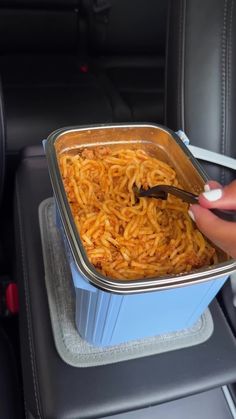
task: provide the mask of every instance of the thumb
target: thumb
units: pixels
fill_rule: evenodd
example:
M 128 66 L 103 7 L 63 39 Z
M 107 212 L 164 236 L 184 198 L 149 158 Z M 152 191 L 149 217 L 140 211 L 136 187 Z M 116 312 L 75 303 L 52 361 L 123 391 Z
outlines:
M 216 216 L 209 210 L 198 205 L 192 205 L 189 210 L 189 214 L 191 218 L 195 221 L 197 226 L 202 233 L 208 238 L 217 246 L 236 259 L 236 223 L 232 222 L 224 221 Z
M 229 209 L 236 209 L 236 181 L 233 181 L 233 182 L 223 188 L 221 187 L 215 188 L 208 191 L 203 192 L 199 197 L 199 203 L 202 207 L 207 208 Z

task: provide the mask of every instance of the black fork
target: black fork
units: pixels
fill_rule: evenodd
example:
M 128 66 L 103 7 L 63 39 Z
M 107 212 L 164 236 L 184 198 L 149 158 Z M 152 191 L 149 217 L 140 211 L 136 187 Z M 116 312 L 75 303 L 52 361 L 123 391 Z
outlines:
M 193 204 L 198 204 L 198 195 L 194 194 L 171 185 L 157 185 L 146 190 L 140 188 L 140 189 L 135 186 L 133 188 L 134 193 L 137 198 L 143 197 L 147 197 L 166 200 L 169 193 L 179 198 L 188 203 Z M 209 210 L 220 218 L 226 221 L 236 222 L 236 211 L 230 210 L 226 210 L 218 209 L 214 208 Z

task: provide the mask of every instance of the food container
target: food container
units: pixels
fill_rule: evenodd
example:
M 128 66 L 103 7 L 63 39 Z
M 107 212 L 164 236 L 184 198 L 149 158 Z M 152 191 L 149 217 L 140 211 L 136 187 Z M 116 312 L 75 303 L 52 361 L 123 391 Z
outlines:
M 65 152 L 75 153 L 78 149 L 106 145 L 113 147 L 136 147 L 143 148 L 149 153 L 169 164 L 174 168 L 184 189 L 197 194 L 202 190 L 207 178 L 200 165 L 175 133 L 163 127 L 157 125 L 139 124 L 125 125 L 115 125 L 65 128 L 56 131 L 49 136 L 45 144 L 45 148 L 49 171 L 56 201 L 60 228 L 64 239 L 66 251 L 71 270 L 75 295 L 75 322 L 79 333 L 85 340 L 94 345 L 101 346 L 107 346 L 151 336 L 177 331 L 189 327 L 194 324 L 221 288 L 230 273 L 236 270 L 236 262 L 218 249 L 219 264 L 185 273 L 152 278 L 125 281 L 112 279 L 102 275 L 90 264 L 79 236 L 66 195 L 58 164 L 57 156 Z

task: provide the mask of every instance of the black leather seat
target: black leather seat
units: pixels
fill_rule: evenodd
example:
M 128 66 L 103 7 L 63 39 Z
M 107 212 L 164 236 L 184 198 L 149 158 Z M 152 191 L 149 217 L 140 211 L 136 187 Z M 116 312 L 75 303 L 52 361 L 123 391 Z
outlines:
M 83 31 L 84 18 L 81 13 L 82 0 L 38 0 L 34 2 L 27 0 L 0 0 L 0 73 L 2 77 L 7 119 L 7 155 L 15 155 L 23 147 L 39 143 L 53 130 L 63 126 L 136 120 L 163 122 L 164 92 L 164 73 L 167 2 L 161 0 L 149 2 L 144 6 L 143 2 L 109 0 L 109 22 L 105 24 L 106 38 L 100 42 L 101 16 L 95 16 L 88 11 L 89 29 Z M 97 1 L 85 1 L 92 6 Z
M 12 346 L 4 330 L 0 326 L 0 412 L 1 418 L 6 419 L 23 419 L 23 412 L 21 400 L 22 392 L 18 375 L 15 355 L 14 355 Z
M 170 18 L 167 42 L 168 46 L 167 53 L 167 74 L 166 123 L 173 129 L 183 129 L 189 137 L 192 144 L 236 158 L 236 145 L 235 136 L 236 120 L 235 116 L 236 106 L 236 29 L 235 25 L 236 19 L 236 11 L 233 1 L 213 0 L 201 0 L 197 2 L 193 0 L 184 1 L 180 0 L 170 0 Z M 236 277 L 233 275 L 223 288 L 219 297 L 232 328 L 236 333 L 235 283 Z M 211 178 L 226 184 L 235 178 L 236 173 L 212 164 L 204 164 L 206 170 Z M 236 401 L 236 388 L 235 383 L 232 391 Z
M 83 1 L 87 7 L 89 34 L 89 55 L 94 62 L 95 71 L 99 74 L 102 85 L 110 97 L 113 104 L 114 118 L 118 121 L 134 121 L 164 123 L 164 86 L 165 64 L 165 52 L 168 2 L 161 0 L 153 0 L 146 2 L 139 0 L 109 0 L 97 3 L 106 3 L 108 7 L 104 12 L 96 12 L 92 6 L 93 2 Z
M 76 417 L 85 419 L 103 417 L 146 407 L 206 390 L 236 380 L 236 341 L 218 304 L 215 300 L 211 306 L 214 324 L 214 332 L 208 341 L 199 346 L 136 360 L 93 368 L 74 368 L 64 363 L 56 351 L 50 321 L 50 317 L 44 280 L 44 271 L 38 221 L 38 205 L 44 199 L 52 195 L 46 162 L 41 148 L 30 148 L 23 156 L 16 180 L 15 222 L 17 245 L 17 267 L 21 305 L 20 324 L 25 402 L 27 411 L 30 417 L 66 419 Z M 209 131 L 209 143 L 213 150 L 220 150 L 220 134 L 219 121 L 215 118 L 208 101 L 215 90 L 211 89 L 205 96 L 201 107 L 190 106 L 192 98 L 198 96 L 198 88 L 192 96 L 191 90 L 184 91 L 184 86 L 192 87 L 188 77 L 188 70 L 193 69 L 192 60 L 197 69 L 190 78 L 196 80 L 203 64 L 207 66 L 205 73 L 209 71 L 217 76 L 221 77 L 217 67 L 223 55 L 218 51 L 218 41 L 225 43 L 225 36 L 221 39 L 221 30 L 226 31 L 225 21 L 232 15 L 222 7 L 223 1 L 203 0 L 195 6 L 193 1 L 186 2 L 173 0 L 171 6 L 170 33 L 169 31 L 167 118 L 168 123 L 173 129 L 181 128 L 186 130 L 194 144 L 206 146 L 205 128 L 200 129 L 194 118 L 197 109 L 198 122 L 205 121 L 206 128 L 210 122 L 214 131 Z M 204 50 L 206 55 L 195 62 L 201 51 L 200 46 L 193 51 L 192 41 L 200 37 L 199 19 L 205 17 L 205 31 L 208 23 L 211 28 L 209 35 L 204 42 L 206 49 L 209 38 L 209 50 Z M 189 26 L 187 20 L 196 13 L 199 21 Z M 183 53 L 183 35 L 186 31 L 190 31 L 184 42 L 185 48 Z M 203 75 L 198 81 L 199 91 L 205 92 L 205 88 L 200 89 Z M 187 64 L 185 75 L 185 84 L 183 85 L 183 66 Z M 226 102 L 216 96 L 218 105 Z M 212 141 L 216 134 L 216 147 Z M 211 45 L 217 48 L 212 54 Z M 229 145 L 231 154 L 234 144 Z M 221 88 L 216 91 L 221 97 Z M 178 79 L 172 69 L 177 71 Z M 196 36 L 191 31 L 195 28 Z M 183 113 L 183 96 L 185 105 Z M 212 58 L 208 64 L 208 56 Z M 210 116 L 206 117 L 207 110 Z
M 61 126 L 110 122 L 112 121 L 112 108 L 102 89 L 94 75 L 81 73 L 76 62 L 76 57 L 66 55 L 52 56 L 38 55 L 34 57 L 21 56 L 17 63 L 15 57 L 8 57 L 7 66 L 0 58 L 0 67 L 2 71 L 7 122 L 7 155 L 15 153 L 27 145 L 39 144 L 54 130 Z M 12 68 L 18 67 L 18 75 L 11 74 L 8 69 L 9 63 L 12 63 Z
M 78 47 L 79 39 L 78 24 L 79 20 L 78 1 L 36 1 L 33 6 L 31 1 L 10 1 L 8 3 L 0 1 L 0 73 L 2 77 L 5 106 L 6 110 L 7 136 L 7 154 L 14 154 L 27 145 L 38 144 L 51 132 L 61 126 L 80 124 L 112 121 L 112 108 L 108 99 L 94 74 L 81 71 L 78 56 Z
M 2 95 L 2 89 L 1 80 L 0 83 L 0 205 L 1 203 L 4 183 L 5 173 L 5 132 L 4 113 Z
M 236 145 L 235 136 L 236 120 L 235 116 L 236 102 L 236 90 L 235 86 L 236 80 L 235 66 L 236 54 L 236 11 L 232 1 L 216 0 L 201 0 L 197 2 L 193 0 L 171 0 L 167 44 L 167 70 L 166 123 L 171 129 L 183 129 L 190 138 L 191 143 L 236 158 Z M 222 168 L 220 169 L 208 164 L 207 170 L 212 179 L 217 179 L 224 184 L 230 181 L 235 175 Z
M 42 148 L 35 147 L 26 150 L 16 177 L 16 198 L 15 213 L 17 274 L 19 283 L 20 305 L 20 325 L 21 347 L 25 401 L 27 411 L 31 418 L 47 418 L 68 419 L 73 417 L 85 419 L 103 417 L 142 408 L 202 391 L 236 380 L 236 342 L 217 303 L 213 303 L 211 307 L 214 324 L 214 332 L 210 339 L 202 345 L 149 357 L 97 367 L 77 368 L 68 365 L 58 356 L 53 337 L 45 283 L 43 262 L 38 219 L 38 207 L 41 201 L 51 196 L 52 192 L 46 162 Z
M 3 325 L 4 321 L 2 318 L 0 321 L 0 417 L 6 419 L 23 419 L 23 394 L 19 368 L 17 362 L 17 356 L 9 337 L 5 330 L 6 324 Z M 5 115 L 2 96 L 2 85 L 0 79 L 0 211 L 0 275 L 2 272 L 3 266 L 5 261 L 3 251 L 2 241 L 3 237 L 3 226 L 6 220 L 3 216 L 2 209 L 2 197 L 4 188 L 5 172 L 5 150 L 6 146 L 5 133 Z M 1 290 L 0 295 L 1 303 L 4 299 L 2 293 L 2 287 Z

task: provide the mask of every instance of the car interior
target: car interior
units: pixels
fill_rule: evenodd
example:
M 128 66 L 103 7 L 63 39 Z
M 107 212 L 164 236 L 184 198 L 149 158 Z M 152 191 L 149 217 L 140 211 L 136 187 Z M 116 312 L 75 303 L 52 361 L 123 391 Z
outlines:
M 176 131 L 183 130 L 193 145 L 236 159 L 236 144 L 234 140 L 236 94 L 234 68 L 236 64 L 236 9 L 233 0 L 64 0 L 0 0 L 0 285 L 0 417 L 4 419 L 38 418 L 53 419 L 99 418 L 172 419 L 225 419 L 236 418 L 236 277 L 233 273 L 209 306 L 213 332 L 204 341 L 184 347 L 86 367 L 69 365 L 60 356 L 57 349 L 45 281 L 45 272 L 38 211 L 41 202 L 53 196 L 53 192 L 42 142 L 54 131 L 63 127 L 93 126 L 99 124 L 116 124 L 153 123 Z M 235 179 L 234 170 L 201 160 L 201 164 L 208 176 L 224 185 Z

